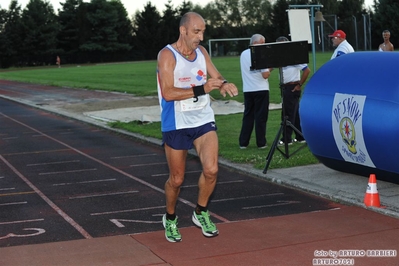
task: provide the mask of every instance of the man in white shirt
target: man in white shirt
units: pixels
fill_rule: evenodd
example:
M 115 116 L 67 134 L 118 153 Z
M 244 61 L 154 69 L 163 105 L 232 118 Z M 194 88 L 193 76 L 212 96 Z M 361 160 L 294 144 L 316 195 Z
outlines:
M 332 41 L 334 47 L 337 47 L 334 52 L 331 58 L 332 59 L 333 59 L 342 55 L 354 52 L 354 50 L 353 48 L 346 39 L 346 33 L 341 30 L 337 30 L 332 34 L 327 36 L 331 37 Z
M 239 145 L 241 149 L 245 149 L 249 144 L 253 129 L 255 126 L 256 143 L 257 147 L 261 149 L 266 148 L 266 124 L 268 119 L 269 107 L 269 84 L 268 79 L 271 69 L 251 70 L 251 56 L 250 49 L 246 49 L 241 53 L 240 60 L 241 73 L 243 82 L 244 102 L 244 112 L 242 122 L 242 126 L 239 138 Z M 250 45 L 257 45 L 265 43 L 265 37 L 259 34 L 254 34 L 251 38 Z

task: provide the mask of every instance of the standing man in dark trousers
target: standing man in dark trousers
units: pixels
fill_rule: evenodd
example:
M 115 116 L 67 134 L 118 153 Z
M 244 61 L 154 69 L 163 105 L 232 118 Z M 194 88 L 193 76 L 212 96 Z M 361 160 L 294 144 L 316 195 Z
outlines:
M 196 207 L 191 216 L 192 222 L 201 229 L 204 236 L 209 237 L 217 236 L 219 232 L 216 226 L 211 219 L 211 215 L 207 209 L 209 199 L 215 188 L 218 174 L 218 141 L 214 113 L 210 105 L 210 98 L 209 93 L 213 90 L 219 90 L 222 96 L 234 96 L 238 95 L 237 87 L 233 84 L 226 81 L 213 64 L 207 51 L 200 43 L 203 39 L 206 25 L 204 19 L 198 14 L 194 12 L 187 12 L 181 19 L 179 27 L 179 37 L 177 41 L 168 45 L 159 52 L 157 70 L 158 96 L 161 109 L 161 122 L 162 138 L 169 169 L 169 177 L 165 184 L 166 212 L 162 219 L 162 223 L 165 229 L 165 236 L 168 242 L 180 242 L 182 238 L 178 228 L 178 218 L 176 214 L 176 205 L 185 176 L 186 160 L 189 149 L 195 148 L 202 165 L 202 171 L 199 177 L 198 185 L 199 189 Z
M 269 79 L 271 69 L 253 70 L 250 69 L 251 65 L 251 56 L 250 49 L 246 49 L 241 53 L 240 60 L 241 73 L 243 82 L 244 102 L 244 113 L 243 115 L 241 132 L 239 138 L 239 145 L 241 149 L 245 149 L 249 144 L 251 136 L 254 127 L 255 125 L 256 144 L 259 149 L 263 149 L 267 147 L 266 134 L 266 124 L 268 119 L 269 107 L 269 86 L 268 77 Z M 257 45 L 265 43 L 265 38 L 259 34 L 254 34 L 251 38 L 250 45 Z
M 282 90 L 283 96 L 283 104 L 284 112 L 282 112 L 282 117 L 284 114 L 287 118 L 295 128 L 302 132 L 300 124 L 299 111 L 299 101 L 301 94 L 301 87 L 306 81 L 310 73 L 310 70 L 307 64 L 300 64 L 296 65 L 287 66 L 282 68 L 283 80 Z M 285 131 L 283 129 L 283 135 L 281 139 L 278 144 L 283 146 L 286 141 L 289 146 L 293 141 L 292 134 L 294 130 L 288 126 Z M 304 137 L 296 132 L 295 131 L 296 138 L 293 140 L 302 143 L 306 142 L 305 141 Z M 276 39 L 277 42 L 284 42 L 289 41 L 287 37 L 282 36 Z M 301 70 L 302 72 L 302 77 L 301 74 Z

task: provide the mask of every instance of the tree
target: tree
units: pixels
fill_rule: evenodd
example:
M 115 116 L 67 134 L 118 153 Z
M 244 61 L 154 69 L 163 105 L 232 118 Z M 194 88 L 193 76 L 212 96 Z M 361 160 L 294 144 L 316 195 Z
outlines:
M 364 4 L 364 0 L 341 0 L 343 1 L 339 2 L 338 11 L 338 16 L 341 18 L 352 18 L 352 15 L 360 14 L 363 8 Z
M 79 49 L 89 54 L 91 62 L 98 62 L 109 61 L 115 53 L 123 51 L 128 51 L 130 48 L 129 44 L 118 42 L 118 34 L 117 27 L 121 25 L 118 15 L 118 11 L 115 7 L 116 5 L 106 1 L 107 0 L 91 0 L 88 6 L 86 15 L 90 28 L 89 38 L 84 43 L 80 45 Z
M 288 9 L 289 5 L 287 1 L 288 0 L 277 0 L 273 6 L 272 8 L 271 21 L 271 29 L 272 27 L 273 36 L 269 36 L 270 38 L 274 40 L 280 36 L 288 36 L 289 32 L 288 16 L 286 10 Z
M 190 1 L 183 0 L 183 2 L 179 5 L 178 9 L 179 21 L 181 17 L 186 13 L 190 11 L 195 11 L 195 9 L 192 2 Z
M 54 12 L 52 5 L 48 2 L 40 0 L 30 0 L 26 7 L 22 12 L 21 23 L 22 21 L 22 30 L 20 33 L 23 39 L 21 46 L 22 54 L 24 57 L 24 61 L 31 65 L 49 64 L 50 63 L 55 62 L 55 57 L 58 52 L 57 47 L 57 36 L 59 28 L 58 29 L 57 17 Z
M 117 20 L 115 26 L 115 30 L 117 34 L 117 39 L 119 43 L 129 45 L 129 51 L 131 47 L 130 45 L 132 37 L 132 23 L 128 16 L 128 14 L 125 8 L 121 2 L 120 0 L 113 0 L 109 3 L 115 8 L 117 15 Z
M 319 4 L 323 5 L 323 8 L 322 6 L 321 11 L 324 13 L 322 14 L 327 14 L 334 15 L 338 13 L 338 8 L 339 2 L 337 1 L 326 0 L 323 0 L 319 1 Z
M 272 41 L 268 37 L 273 34 L 270 30 L 271 22 L 272 6 L 268 0 L 242 0 L 242 9 L 241 13 L 245 20 L 245 32 L 243 32 L 243 37 L 249 37 L 256 33 L 263 34 L 268 41 Z
M 82 0 L 66 0 L 65 3 L 61 3 L 61 8 L 59 11 L 59 19 L 60 31 L 58 35 L 59 47 L 63 52 L 63 54 L 71 56 L 79 52 L 79 48 L 82 43 L 82 40 L 84 40 L 83 36 L 88 36 L 84 34 L 88 24 L 86 19 L 84 19 L 85 15 L 84 8 Z
M 14 0 L 10 3 L 8 11 L 4 9 L 0 10 L 0 65 L 5 68 L 10 66 L 18 62 L 18 57 L 20 54 L 22 40 L 20 32 L 22 28 L 21 19 L 21 7 L 16 0 Z
M 240 4 L 239 0 L 215 0 L 215 8 L 219 14 L 215 17 L 220 21 L 215 21 L 218 28 L 223 28 L 223 31 L 218 31 L 223 34 L 217 38 L 227 38 L 232 36 L 237 37 L 242 34 L 242 17 L 240 14 Z
M 181 17 L 178 13 L 179 13 L 177 9 L 173 9 L 173 7 L 171 3 L 171 0 L 168 0 L 168 4 L 165 4 L 165 9 L 163 12 L 163 16 L 161 17 L 160 26 L 162 29 L 160 32 L 162 36 L 163 43 L 166 44 L 172 43 L 176 41 L 177 40 L 179 36 L 179 32 L 178 30 L 179 26 L 179 22 Z
M 149 1 L 145 6 L 143 12 L 136 11 L 133 23 L 133 42 L 132 42 L 135 52 L 135 59 L 156 59 L 159 51 L 164 47 L 165 43 L 162 39 L 162 35 L 160 31 L 162 28 L 160 27 L 161 17 L 155 6 L 154 7 Z
M 4 32 L 6 17 L 6 13 L 7 11 L 3 9 L 0 9 L 0 67 L 4 67 L 5 65 L 4 60 L 5 62 L 8 53 L 7 49 L 9 46 L 8 41 Z

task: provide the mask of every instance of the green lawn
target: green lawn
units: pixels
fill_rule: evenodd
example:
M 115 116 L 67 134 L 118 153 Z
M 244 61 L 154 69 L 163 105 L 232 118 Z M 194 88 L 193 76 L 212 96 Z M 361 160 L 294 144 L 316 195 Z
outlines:
M 52 66 L 38 68 L 10 69 L 0 71 L 0 79 L 14 80 L 33 83 L 57 86 L 124 92 L 140 96 L 157 95 L 156 84 L 156 61 L 144 61 L 140 62 L 121 63 L 98 65 L 64 65 L 60 68 Z M 247 150 L 240 150 L 238 146 L 238 138 L 241 126 L 242 114 L 233 114 L 231 115 L 218 115 L 216 119 L 220 144 L 220 156 L 233 162 L 253 164 L 256 168 L 263 169 L 269 149 L 258 150 L 255 145 L 254 136 Z M 268 169 L 312 164 L 318 163 L 307 147 L 299 152 L 287 159 L 282 154 L 276 150 L 271 163 Z M 213 59 L 214 64 L 226 79 L 235 84 L 241 91 L 242 85 L 239 62 L 239 57 L 218 57 Z M 113 123 L 112 127 L 118 127 L 144 135 L 161 138 L 160 123 L 142 124 L 135 122 L 129 123 Z M 270 112 L 267 127 L 267 134 L 268 146 L 272 144 L 280 126 L 281 110 Z M 281 103 L 278 71 L 273 71 L 269 79 L 270 87 L 270 102 L 275 103 Z M 330 59 L 331 53 L 316 53 L 316 65 L 318 69 Z M 216 99 L 223 99 L 216 90 L 210 94 Z M 291 154 L 301 144 L 295 144 L 289 147 Z M 313 65 L 312 53 L 309 57 L 309 66 L 313 72 Z M 233 99 L 243 103 L 243 93 Z

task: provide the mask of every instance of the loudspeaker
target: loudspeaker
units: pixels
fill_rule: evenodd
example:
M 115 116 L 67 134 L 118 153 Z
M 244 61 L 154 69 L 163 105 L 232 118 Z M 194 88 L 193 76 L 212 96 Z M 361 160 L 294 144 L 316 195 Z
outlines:
M 294 42 L 283 42 L 269 43 L 258 45 L 250 45 L 251 57 L 251 70 L 255 70 L 269 68 L 276 68 L 300 64 L 309 63 L 308 41 L 296 41 Z

